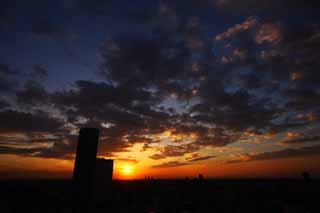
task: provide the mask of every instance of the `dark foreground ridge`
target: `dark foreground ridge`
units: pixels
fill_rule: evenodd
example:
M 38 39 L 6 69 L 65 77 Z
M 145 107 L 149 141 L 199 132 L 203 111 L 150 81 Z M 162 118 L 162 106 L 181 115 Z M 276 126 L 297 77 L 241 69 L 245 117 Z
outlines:
M 163 212 L 167 213 L 176 212 L 243 212 L 301 212 L 305 213 L 310 212 L 320 213 L 318 198 L 320 187 L 319 179 L 308 183 L 303 180 L 207 180 L 205 179 L 201 181 L 197 180 L 149 180 L 133 181 L 113 181 L 110 194 L 103 200 L 96 201 L 92 203 L 90 212 L 109 212 L 113 213 L 132 212 Z M 65 213 L 72 212 L 72 195 L 71 191 L 72 185 L 72 181 L 55 181 L 9 181 L 0 183 L 1 193 L 1 202 L 0 213 L 13 212 L 17 212 L 21 213 L 30 212 L 61 212 Z

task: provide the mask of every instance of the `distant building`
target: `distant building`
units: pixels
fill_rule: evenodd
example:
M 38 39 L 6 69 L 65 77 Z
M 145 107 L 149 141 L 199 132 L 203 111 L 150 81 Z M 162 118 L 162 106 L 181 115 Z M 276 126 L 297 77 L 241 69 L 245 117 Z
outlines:
M 73 175 L 74 191 L 74 195 L 77 200 L 87 200 L 91 199 L 92 193 L 93 181 L 95 177 L 95 172 L 96 158 L 98 142 L 99 134 L 99 130 L 95 128 L 82 128 L 79 134 L 77 150 L 75 163 Z
M 203 179 L 203 174 L 199 174 L 198 177 L 199 180 L 203 180 L 204 178 Z
M 303 179 L 306 180 L 304 181 L 308 183 L 312 180 L 311 179 L 309 172 L 306 172 L 306 171 L 302 173 Z

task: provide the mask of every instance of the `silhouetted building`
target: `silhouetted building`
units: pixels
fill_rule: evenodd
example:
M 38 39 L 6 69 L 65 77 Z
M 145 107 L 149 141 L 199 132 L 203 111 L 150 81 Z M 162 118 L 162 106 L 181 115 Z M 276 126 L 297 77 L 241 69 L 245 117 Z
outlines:
M 199 174 L 198 177 L 199 180 L 203 180 L 203 174 Z
M 99 134 L 99 130 L 95 128 L 82 128 L 80 131 L 78 141 L 76 157 L 73 175 L 75 199 L 80 200 L 90 200 L 92 193 L 93 181 L 95 177 L 95 169 L 97 149 Z
M 306 183 L 307 181 L 307 183 L 311 181 L 311 178 L 309 173 L 307 172 L 303 172 L 302 175 L 305 181 Z
M 113 170 L 113 160 L 109 159 L 105 159 L 101 158 L 102 159 L 96 159 L 95 175 L 94 184 L 94 198 L 97 199 L 101 200 L 105 199 L 110 195 L 111 189 Z

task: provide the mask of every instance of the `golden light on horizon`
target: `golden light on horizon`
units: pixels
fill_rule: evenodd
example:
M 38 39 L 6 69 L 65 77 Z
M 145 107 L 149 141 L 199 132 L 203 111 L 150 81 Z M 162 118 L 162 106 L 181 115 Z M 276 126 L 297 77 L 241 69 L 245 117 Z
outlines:
M 122 170 L 122 172 L 123 174 L 128 176 L 132 174 L 133 170 L 131 165 L 125 165 Z

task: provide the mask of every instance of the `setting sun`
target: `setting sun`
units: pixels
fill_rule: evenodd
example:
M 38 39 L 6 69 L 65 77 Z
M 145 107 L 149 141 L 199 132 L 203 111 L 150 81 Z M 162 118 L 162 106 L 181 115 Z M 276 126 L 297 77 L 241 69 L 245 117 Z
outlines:
M 130 175 L 132 172 L 132 167 L 129 165 L 125 165 L 123 168 L 123 173 L 126 175 Z

